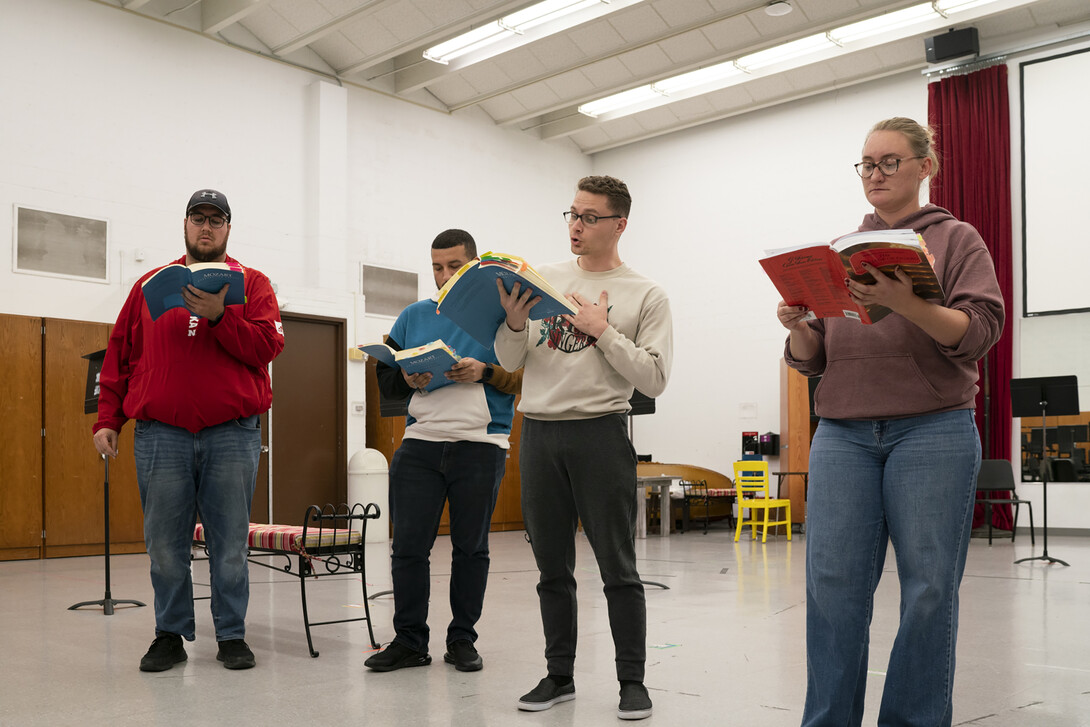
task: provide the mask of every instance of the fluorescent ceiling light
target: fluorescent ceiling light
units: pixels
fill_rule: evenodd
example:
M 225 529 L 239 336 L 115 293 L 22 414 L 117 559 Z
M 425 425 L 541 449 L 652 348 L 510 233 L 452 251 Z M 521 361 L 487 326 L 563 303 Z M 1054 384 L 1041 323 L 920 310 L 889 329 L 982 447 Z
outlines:
M 521 32 L 531 28 L 600 3 L 608 4 L 610 0 L 545 0 L 545 1 L 506 16 L 499 22 L 517 32 Z
M 844 44 L 918 25 L 934 27 L 935 22 L 945 18 L 947 13 L 957 12 L 993 3 L 1000 0 L 937 0 L 906 8 L 790 42 L 752 54 L 676 76 L 580 105 L 577 112 L 596 118 L 608 114 L 611 119 L 724 88 L 737 82 L 737 77 L 770 66 L 831 50 L 840 50 Z M 791 67 L 802 67 L 812 60 L 794 62 Z M 909 38 L 911 31 L 899 35 Z
M 527 30 L 559 19 L 570 14 L 602 4 L 608 5 L 612 0 L 544 0 L 544 1 L 504 17 L 427 49 L 422 53 L 425 59 L 444 64 L 499 41 L 523 33 Z M 565 29 L 557 28 L 555 32 Z
M 511 35 L 511 31 L 501 25 L 499 21 L 494 21 L 488 24 L 475 29 L 450 40 L 425 50 L 423 54 L 424 58 L 439 63 L 446 64 L 452 59 L 464 55 L 504 37 Z
M 728 61 L 655 82 L 651 86 L 657 91 L 663 94 L 668 95 L 723 80 L 730 77 L 740 75 L 744 73 L 734 62 Z
M 839 27 L 828 32 L 828 36 L 838 44 L 848 43 L 920 23 L 920 22 L 938 17 L 931 3 L 923 3 L 862 21 Z
M 829 39 L 825 33 L 809 36 L 761 51 L 741 57 L 737 60 L 737 64 L 745 71 L 750 71 L 820 51 L 835 48 L 836 44 Z
M 653 83 L 608 96 L 595 101 L 589 102 L 578 107 L 577 111 L 582 114 L 594 118 L 606 113 L 631 106 L 636 106 L 645 102 L 662 98 L 662 94 L 654 89 Z
M 935 10 L 942 14 L 953 13 L 959 12 L 989 4 L 999 0 L 936 0 L 933 4 Z

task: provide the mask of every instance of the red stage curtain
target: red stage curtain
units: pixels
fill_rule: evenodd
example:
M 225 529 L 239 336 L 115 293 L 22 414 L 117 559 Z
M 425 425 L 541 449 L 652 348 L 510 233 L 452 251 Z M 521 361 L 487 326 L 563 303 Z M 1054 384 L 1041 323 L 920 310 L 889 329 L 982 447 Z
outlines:
M 985 458 L 1010 459 L 1012 425 L 1010 391 L 1012 373 L 1013 263 L 1010 188 L 1010 140 L 1007 65 L 1000 64 L 965 75 L 944 78 L 928 85 L 929 123 L 936 132 L 941 163 L 941 172 L 931 183 L 930 198 L 932 202 L 947 209 L 956 217 L 973 225 L 980 233 L 992 255 L 1006 310 L 1006 318 L 1001 339 L 981 363 L 981 391 L 977 398 L 976 413 Z M 1007 529 L 1012 527 L 1011 506 L 994 507 L 993 525 Z M 977 506 L 973 527 L 983 524 L 983 506 Z

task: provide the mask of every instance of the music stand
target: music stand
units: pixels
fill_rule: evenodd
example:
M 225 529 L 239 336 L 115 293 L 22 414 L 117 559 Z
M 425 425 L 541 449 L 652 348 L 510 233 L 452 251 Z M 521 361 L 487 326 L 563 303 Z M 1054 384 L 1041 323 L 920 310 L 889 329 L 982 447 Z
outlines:
M 1011 387 L 1012 416 L 1023 417 L 1041 416 L 1042 451 L 1040 473 L 1042 485 L 1044 514 L 1043 539 L 1043 555 L 1016 560 L 1015 564 L 1027 561 L 1038 560 L 1069 566 L 1065 561 L 1049 556 L 1047 548 L 1048 516 L 1047 489 L 1051 474 L 1051 465 L 1048 448 L 1046 418 L 1050 414 L 1055 416 L 1079 414 L 1077 376 L 1072 375 L 1018 379 L 1012 379 Z
M 141 608 L 147 604 L 134 600 L 113 599 L 111 593 L 110 558 L 110 528 L 109 457 L 102 456 L 105 466 L 103 489 L 104 493 L 105 592 L 102 600 L 81 602 L 70 606 L 68 610 L 75 610 L 87 606 L 102 606 L 104 615 L 113 615 L 115 604 L 131 604 Z M 88 371 L 84 407 L 84 414 L 96 413 L 99 394 L 99 377 L 106 350 L 101 350 L 81 357 L 88 360 Z

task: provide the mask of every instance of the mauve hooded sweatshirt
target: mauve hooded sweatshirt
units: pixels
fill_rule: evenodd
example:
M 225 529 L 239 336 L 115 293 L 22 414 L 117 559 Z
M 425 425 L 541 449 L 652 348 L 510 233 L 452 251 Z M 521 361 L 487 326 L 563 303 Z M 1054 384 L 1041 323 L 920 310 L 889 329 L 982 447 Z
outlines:
M 815 413 L 825 418 L 874 420 L 902 418 L 974 407 L 978 377 L 977 362 L 998 341 L 1004 326 L 1004 307 L 991 256 L 978 232 L 970 224 L 956 220 L 946 209 L 930 204 L 896 223 L 893 229 L 910 228 L 922 235 L 933 258 L 935 271 L 945 293 L 944 306 L 967 313 L 970 325 L 960 343 L 952 347 L 941 345 L 913 323 L 894 312 L 870 326 L 842 317 L 823 319 L 808 324 L 821 339 L 820 351 L 808 361 L 791 357 L 789 336 L 785 349 L 786 363 L 806 376 L 823 376 L 815 392 Z M 868 214 L 858 230 L 865 231 L 892 229 L 877 214 Z

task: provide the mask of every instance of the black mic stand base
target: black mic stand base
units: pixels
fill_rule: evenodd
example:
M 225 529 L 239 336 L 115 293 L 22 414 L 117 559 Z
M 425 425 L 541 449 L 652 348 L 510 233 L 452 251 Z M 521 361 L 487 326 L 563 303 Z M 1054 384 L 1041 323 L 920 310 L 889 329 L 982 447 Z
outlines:
M 1047 561 L 1050 565 L 1054 563 L 1058 563 L 1064 566 L 1069 566 L 1069 563 L 1059 559 L 1050 556 L 1046 554 L 1039 556 L 1029 557 L 1020 559 L 1015 561 L 1015 564 L 1023 563 L 1028 561 L 1041 560 Z

